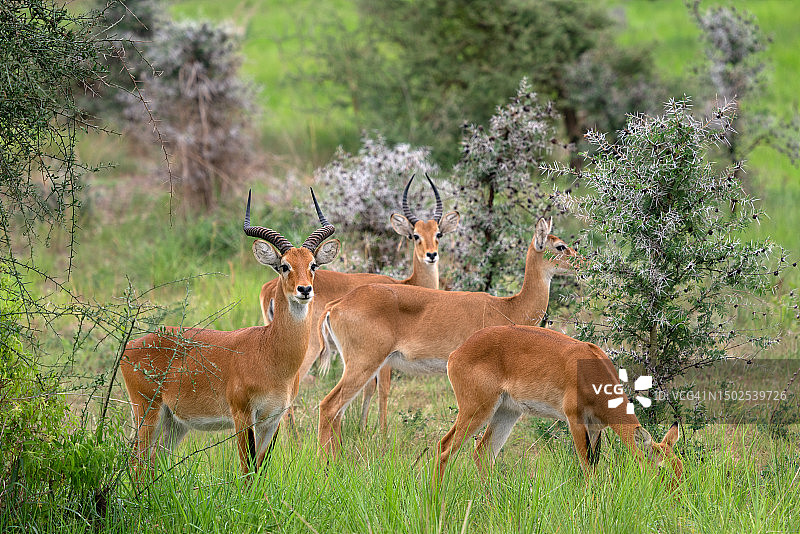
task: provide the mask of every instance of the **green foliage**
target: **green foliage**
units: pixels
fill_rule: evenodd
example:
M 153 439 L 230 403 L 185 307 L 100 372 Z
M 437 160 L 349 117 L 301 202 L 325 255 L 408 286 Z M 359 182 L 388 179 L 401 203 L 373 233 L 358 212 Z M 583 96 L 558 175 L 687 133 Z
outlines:
M 67 408 L 63 395 L 58 395 L 59 385 L 57 376 L 41 374 L 32 354 L 24 349 L 19 337 L 21 328 L 18 322 L 24 313 L 20 296 L 16 292 L 17 288 L 12 278 L 6 273 L 0 273 L 0 422 L 0 478 L 5 488 L 9 482 L 20 481 L 26 472 L 35 472 L 47 466 L 57 455 L 55 441 L 61 437 Z
M 113 484 L 113 460 L 117 457 L 117 439 L 105 440 L 88 429 L 86 413 L 76 416 L 68 404 L 62 381 L 76 352 L 95 328 L 103 331 L 95 348 L 118 331 L 126 332 L 127 316 L 112 309 L 83 303 L 41 266 L 39 253 L 51 236 L 66 234 L 66 272 L 71 273 L 79 204 L 80 172 L 86 168 L 76 158 L 75 144 L 83 113 L 74 102 L 75 87 L 97 83 L 104 70 L 98 58 L 103 46 L 92 32 L 95 18 L 75 16 L 50 2 L 41 0 L 9 1 L 0 10 L 0 195 L 3 199 L 0 208 L 0 512 L 0 528 L 5 532 L 9 522 L 22 518 L 18 526 L 25 530 L 31 518 L 69 512 L 85 519 L 93 513 L 102 515 L 108 491 Z M 71 320 L 76 333 L 71 343 L 58 347 L 59 328 Z M 43 299 L 38 281 L 49 285 L 50 292 Z M 103 383 L 103 377 L 95 377 L 94 393 Z M 68 360 L 57 363 L 59 347 Z
M 334 17 L 314 38 L 317 43 L 320 77 L 343 90 L 342 104 L 351 108 L 359 125 L 368 129 L 377 128 L 392 142 L 404 141 L 431 146 L 438 161 L 454 161 L 457 157 L 458 127 L 466 122 L 485 123 L 495 107 L 514 91 L 516 80 L 527 76 L 536 91 L 553 100 L 562 117 L 571 142 L 577 142 L 584 130 L 583 114 L 610 117 L 617 109 L 603 109 L 609 103 L 604 99 L 581 96 L 580 91 L 596 91 L 577 75 L 565 76 L 565 71 L 579 64 L 585 53 L 595 52 L 583 62 L 591 61 L 621 88 L 630 76 L 652 83 L 646 55 L 639 55 L 639 61 L 596 61 L 617 55 L 616 46 L 605 36 L 612 26 L 602 7 L 573 0 L 538 0 L 530 2 L 479 0 L 465 4 L 457 0 L 408 2 L 397 0 L 388 2 L 359 2 L 359 22 L 354 30 Z M 648 108 L 629 108 L 656 94 L 637 90 L 625 95 L 622 91 L 608 94 L 614 105 L 625 107 L 625 112 L 644 111 Z M 585 104 L 591 108 L 577 108 L 574 104 Z
M 741 235 L 764 215 L 736 177 L 737 164 L 719 170 L 707 159 L 709 152 L 726 139 L 736 112 L 733 103 L 717 109 L 708 120 L 693 118 L 688 98 L 666 104 L 664 116 L 631 116 L 617 143 L 609 143 L 603 134 L 593 131 L 587 135 L 596 152 L 587 156 L 590 166 L 580 176 L 592 194 L 581 197 L 564 196 L 565 204 L 587 223 L 586 236 L 594 249 L 581 269 L 588 310 L 600 313 L 605 319 L 596 323 L 590 319 L 579 324 L 580 337 L 616 347 L 620 367 L 636 362 L 654 377 L 655 387 L 668 390 L 671 380 L 690 366 L 704 366 L 734 352 L 747 357 L 775 342 L 758 324 L 744 326 L 736 321 L 740 310 L 759 309 L 755 296 L 770 295 L 785 264 L 783 251 L 778 263 L 775 247 L 769 240 L 744 242 Z M 563 175 L 575 171 L 552 165 L 547 169 Z
M 90 20 L 76 17 L 46 0 L 8 0 L 0 11 L 0 160 L 0 195 L 4 199 L 0 206 L 0 256 L 5 259 L 13 259 L 12 236 L 23 236 L 30 240 L 35 239 L 36 225 L 41 221 L 59 225 L 71 224 L 71 209 L 77 205 L 77 176 L 81 168 L 75 157 L 74 146 L 79 114 L 72 95 L 74 85 L 91 83 L 100 77 L 101 67 L 97 61 L 98 49 L 90 34 Z

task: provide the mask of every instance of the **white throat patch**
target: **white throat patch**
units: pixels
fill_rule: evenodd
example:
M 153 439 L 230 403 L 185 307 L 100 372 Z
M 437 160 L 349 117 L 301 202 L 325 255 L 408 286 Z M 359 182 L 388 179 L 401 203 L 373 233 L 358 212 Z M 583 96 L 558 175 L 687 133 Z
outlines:
M 291 314 L 296 320 L 300 321 L 304 320 L 308 316 L 309 305 L 312 299 L 310 299 L 305 302 L 300 302 L 291 296 L 288 300 L 289 308 Z

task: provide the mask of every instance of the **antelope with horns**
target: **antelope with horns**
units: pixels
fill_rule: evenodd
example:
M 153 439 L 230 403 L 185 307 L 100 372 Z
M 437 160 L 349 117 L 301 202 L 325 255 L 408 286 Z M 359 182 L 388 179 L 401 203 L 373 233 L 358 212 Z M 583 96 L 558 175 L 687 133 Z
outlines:
M 190 429 L 205 430 L 235 429 L 242 470 L 246 473 L 252 467 L 259 468 L 272 443 L 281 418 L 290 405 L 298 391 L 298 372 L 307 349 L 313 321 L 309 308 L 314 297 L 314 278 L 317 267 L 334 259 L 340 248 L 339 240 L 324 241 L 335 232 L 322 213 L 311 190 L 320 225 L 298 249 L 279 233 L 268 228 L 250 225 L 250 195 L 248 199 L 243 228 L 246 235 L 259 238 L 253 244 L 253 253 L 258 261 L 278 271 L 274 321 L 269 326 L 251 327 L 233 331 L 219 331 L 195 328 L 183 329 L 168 327 L 130 342 L 126 347 L 121 368 L 130 399 L 137 433 L 136 450 L 140 463 L 156 455 L 156 441 L 169 450 L 175 447 Z
M 330 333 L 344 360 L 344 372 L 339 382 L 320 403 L 319 440 L 321 448 L 334 456 L 340 446 L 341 422 L 344 411 L 356 395 L 387 364 L 402 371 L 417 374 L 445 373 L 448 355 L 473 333 L 487 326 L 505 324 L 539 324 L 548 306 L 550 282 L 553 274 L 571 272 L 576 253 L 561 239 L 551 234 L 552 220 L 539 219 L 536 224 L 534 236 L 527 252 L 524 280 L 520 292 L 510 297 L 495 297 L 485 293 L 435 290 L 411 286 L 376 284 L 360 287 L 326 306 L 324 319 L 320 326 Z M 386 399 L 381 398 L 384 412 Z
M 324 270 L 318 271 L 315 283 L 315 297 L 311 307 L 314 324 L 318 323 L 325 307 L 329 302 L 343 296 L 356 287 L 372 283 L 382 283 L 411 285 L 437 289 L 439 285 L 439 256 L 438 252 L 439 240 L 442 236 L 457 230 L 460 216 L 455 210 L 443 215 L 443 204 L 437 188 L 431 179 L 425 174 L 432 189 L 435 199 L 433 218 L 427 221 L 418 219 L 410 209 L 407 196 L 414 176 L 406 184 L 402 197 L 402 206 L 403 214 L 393 213 L 391 217 L 391 224 L 394 231 L 414 242 L 413 257 L 413 269 L 411 275 L 402 281 L 383 275 L 368 273 L 346 273 Z M 300 371 L 300 378 L 304 378 L 321 353 L 320 368 L 321 375 L 327 374 L 330 363 L 330 351 L 321 352 L 322 344 L 316 335 L 312 335 L 308 350 Z M 271 321 L 272 300 L 277 286 L 275 280 L 263 284 L 259 298 L 265 325 Z
M 488 422 L 488 426 L 472 454 L 481 474 L 485 472 L 483 462 L 493 463 L 520 415 L 526 413 L 536 416 L 567 421 L 578 456 L 585 471 L 599 459 L 601 431 L 609 425 L 635 455 L 641 457 L 641 451 L 657 466 L 670 464 L 676 481 L 682 477 L 682 463 L 672 450 L 680 434 L 678 424 L 673 424 L 661 443 L 654 443 L 650 435 L 640 424 L 620 386 L 616 370 L 607 355 L 596 345 L 576 340 L 558 332 L 534 326 L 491 326 L 475 333 L 450 355 L 447 365 L 447 373 L 457 400 L 458 412 L 455 423 L 439 444 L 439 481 L 443 476 L 448 458 L 468 439 Z

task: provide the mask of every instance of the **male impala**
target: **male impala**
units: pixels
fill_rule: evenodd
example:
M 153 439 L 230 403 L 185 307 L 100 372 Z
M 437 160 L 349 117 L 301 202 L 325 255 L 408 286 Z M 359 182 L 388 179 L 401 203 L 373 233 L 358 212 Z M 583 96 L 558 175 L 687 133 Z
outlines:
M 485 293 L 441 291 L 409 286 L 374 284 L 360 287 L 328 305 L 323 325 L 331 334 L 344 359 L 345 367 L 341 380 L 320 403 L 319 442 L 323 449 L 334 455 L 340 444 L 341 420 L 344 410 L 363 387 L 387 364 L 402 371 L 417 374 L 445 373 L 448 355 L 473 333 L 487 326 L 503 324 L 538 324 L 546 311 L 549 299 L 549 288 L 552 276 L 560 272 L 572 272 L 570 261 L 576 257 L 575 252 L 556 236 L 550 235 L 552 220 L 539 219 L 527 253 L 524 279 L 521 291 L 512 297 L 495 297 Z M 381 398 L 384 414 L 386 399 Z
M 643 450 L 654 464 L 661 466 L 665 461 L 672 466 L 676 480 L 682 477 L 682 463 L 671 450 L 679 437 L 678 423 L 672 426 L 661 443 L 653 443 L 651 436 L 640 424 L 621 389 L 616 370 L 607 355 L 596 345 L 576 340 L 558 332 L 533 326 L 494 326 L 479 330 L 450 355 L 447 365 L 447 373 L 456 396 L 458 411 L 455 423 L 439 444 L 439 479 L 443 477 L 448 457 L 488 422 L 486 431 L 473 452 L 473 457 L 481 473 L 488 448 L 489 462 L 493 463 L 521 413 L 528 413 L 536 417 L 552 418 L 567 421 L 577 453 L 585 471 L 599 459 L 601 431 L 608 426 L 619 435 L 624 444 L 637 455 Z
M 155 442 L 161 433 L 161 444 L 168 449 L 174 448 L 190 429 L 205 430 L 235 429 L 242 470 L 260 466 L 274 437 L 281 418 L 295 397 L 298 387 L 298 372 L 307 348 L 312 322 L 309 306 L 314 296 L 314 273 L 318 266 L 332 261 L 340 249 L 338 240 L 322 242 L 334 233 L 334 227 L 327 222 L 314 199 L 321 226 L 308 237 L 299 249 L 277 232 L 265 227 L 249 226 L 250 200 L 249 196 L 244 223 L 245 235 L 263 238 L 254 242 L 253 251 L 257 261 L 279 272 L 274 321 L 268 326 L 254 327 L 231 331 L 168 327 L 156 333 L 151 333 L 129 343 L 125 350 L 121 368 L 131 402 L 137 433 L 137 454 L 140 462 L 156 454 Z
M 317 274 L 315 282 L 315 297 L 311 307 L 314 324 L 318 323 L 326 304 L 346 294 L 356 287 L 372 283 L 394 283 L 432 288 L 437 289 L 439 284 L 438 253 L 439 239 L 444 235 L 455 231 L 459 222 L 459 212 L 451 211 L 443 216 L 443 205 L 438 191 L 432 180 L 426 175 L 434 194 L 436 203 L 432 220 L 419 220 L 410 210 L 407 197 L 410 186 L 414 178 L 413 174 L 404 189 L 402 200 L 403 215 L 395 213 L 391 215 L 391 223 L 395 232 L 414 241 L 413 260 L 413 269 L 409 278 L 398 280 L 384 275 L 365 273 L 343 273 L 321 269 Z M 266 325 L 270 322 L 270 303 L 276 288 L 275 280 L 264 283 L 260 294 L 261 310 Z M 321 344 L 317 336 L 313 334 L 300 373 L 301 379 L 305 376 L 320 354 Z M 321 360 L 321 373 L 326 374 L 330 364 L 330 353 L 326 352 Z

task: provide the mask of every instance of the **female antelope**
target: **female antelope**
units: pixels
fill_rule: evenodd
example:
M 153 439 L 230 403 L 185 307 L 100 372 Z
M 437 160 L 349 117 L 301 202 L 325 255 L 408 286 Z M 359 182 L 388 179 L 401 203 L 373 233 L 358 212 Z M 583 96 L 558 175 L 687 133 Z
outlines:
M 487 455 L 490 463 L 496 458 L 521 414 L 527 413 L 536 417 L 552 418 L 567 421 L 576 451 L 585 470 L 599 459 L 601 431 L 609 425 L 628 448 L 638 455 L 642 450 L 655 465 L 670 464 L 677 480 L 682 476 L 682 462 L 673 453 L 672 448 L 680 436 L 677 422 L 672 426 L 661 443 L 654 443 L 629 406 L 628 398 L 621 390 L 616 370 L 607 355 L 596 345 L 579 341 L 558 332 L 533 326 L 513 326 L 488 327 L 475 333 L 450 355 L 447 366 L 447 373 L 457 400 L 458 412 L 455 423 L 439 444 L 439 478 L 443 477 L 445 466 L 451 454 L 482 427 L 488 425 L 473 454 L 480 472 Z

